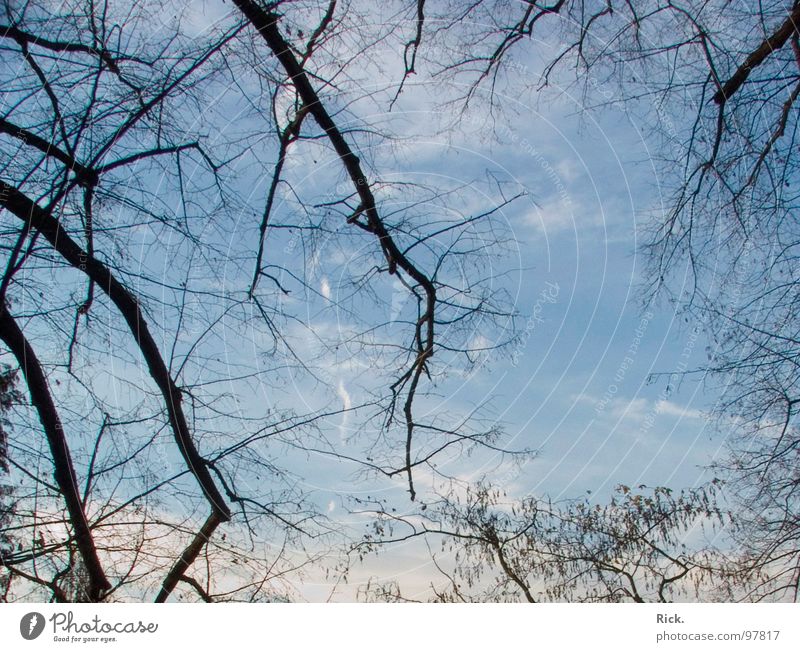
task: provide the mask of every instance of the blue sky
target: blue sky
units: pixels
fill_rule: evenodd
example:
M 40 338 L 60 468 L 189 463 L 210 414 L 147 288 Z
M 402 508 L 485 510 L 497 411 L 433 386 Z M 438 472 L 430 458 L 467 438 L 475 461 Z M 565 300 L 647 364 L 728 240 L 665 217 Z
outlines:
M 361 120 L 389 128 L 398 138 L 390 143 L 362 140 L 362 148 L 383 180 L 424 181 L 446 187 L 465 185 L 444 207 L 467 214 L 500 201 L 490 178 L 502 181 L 504 192 L 526 194 L 495 216 L 503 234 L 511 236 L 501 256 L 485 263 L 497 273 L 497 287 L 512 295 L 523 339 L 499 351 L 489 351 L 469 373 L 456 368 L 436 386 L 436 397 L 419 402 L 421 412 L 464 414 L 480 404 L 505 431 L 504 443 L 511 449 L 531 448 L 540 452 L 520 469 L 502 463 L 492 455 L 448 459 L 442 468 L 463 478 L 477 479 L 484 474 L 515 497 L 533 494 L 570 499 L 590 493 L 604 502 L 618 483 L 692 487 L 709 478 L 703 470 L 718 453 L 723 439 L 708 426 L 706 415 L 716 397 L 694 376 L 680 378 L 669 374 L 698 366 L 706 358 L 706 338 L 665 302 L 647 304 L 642 293 L 644 259 L 639 249 L 643 227 L 662 212 L 669 199 L 663 185 L 671 181 L 650 159 L 657 139 L 646 135 L 654 125 L 611 108 L 588 112 L 569 90 L 551 87 L 543 94 L 520 84 L 515 93 L 496 97 L 499 106 L 493 123 L 479 102 L 452 127 L 455 116 L 442 107 L 442 100 L 463 90 L 436 83 L 409 84 L 390 113 L 370 101 L 356 102 L 348 108 Z M 296 332 L 296 342 L 308 341 L 308 330 L 346 340 L 351 334 L 346 313 L 332 317 L 326 305 L 348 290 L 339 284 L 352 252 L 328 242 L 306 278 L 314 292 L 302 297 L 307 323 Z M 355 466 L 300 452 L 291 466 L 331 516 L 359 526 L 363 520 L 347 515 L 347 496 L 353 493 Z M 425 549 L 410 543 L 387 550 L 353 576 L 402 577 L 407 584 L 422 591 L 432 571 Z M 371 378 L 370 364 L 343 345 L 345 353 L 332 359 L 321 354 L 334 403 L 346 408 L 359 400 L 359 387 Z M 336 159 L 313 147 L 295 152 L 286 176 L 325 188 L 339 179 Z M 356 495 L 382 495 L 403 511 L 407 498 L 405 482 L 370 477 L 355 484 Z M 380 300 L 372 315 L 378 319 L 399 310 L 396 286 L 386 279 L 376 281 Z M 344 445 L 355 424 L 338 415 L 325 428 Z M 314 404 L 319 387 L 298 379 L 294 399 L 305 405 Z M 502 339 L 507 331 L 477 328 L 472 335 L 491 344 Z M 330 587 L 309 582 L 301 591 L 308 599 L 321 599 Z M 388 73 L 377 87 L 382 98 L 396 78 Z
M 460 191 L 430 209 L 470 215 L 499 203 L 497 179 L 507 194 L 526 193 L 494 217 L 501 232 L 510 238 L 501 255 L 485 262 L 496 275 L 496 286 L 513 297 L 522 341 L 486 354 L 468 374 L 457 367 L 435 387 L 436 396 L 419 403 L 420 412 L 464 414 L 480 404 L 504 428 L 507 447 L 537 449 L 537 457 L 518 469 L 502 465 L 494 455 L 449 459 L 443 468 L 461 477 L 475 479 L 485 474 L 518 498 L 532 493 L 567 499 L 590 493 L 603 502 L 618 483 L 692 487 L 707 479 L 702 467 L 712 462 L 723 440 L 710 429 L 705 416 L 715 398 L 696 377 L 669 377 L 673 372 L 696 367 L 706 356 L 706 340 L 666 303 L 645 304 L 641 290 L 643 281 L 642 228 L 663 211 L 669 200 L 665 185 L 675 181 L 651 160 L 660 143 L 651 133 L 659 116 L 645 108 L 638 117 L 621 113 L 616 107 L 586 111 L 579 90 L 553 83 L 543 93 L 519 79 L 499 88 L 492 116 L 480 100 L 463 116 L 445 102 L 465 89 L 442 81 L 410 82 L 390 112 L 386 105 L 398 83 L 395 53 L 375 48 L 372 60 L 387 67 L 378 74 L 368 67 L 358 72 L 375 96 L 367 99 L 344 97 L 353 126 L 370 124 L 393 132 L 394 140 L 352 136 L 383 181 L 423 182 Z M 349 348 L 346 340 L 357 330 L 336 304 L 347 292 L 348 266 L 359 260 L 358 241 L 337 242 L 333 235 L 324 239 L 314 257 L 303 251 L 306 281 L 311 291 L 286 298 L 286 307 L 302 317 L 287 334 L 294 345 L 314 351 L 315 370 L 329 387 L 289 373 L 284 387 L 257 390 L 278 406 L 349 406 L 361 400 L 360 389 L 371 381 L 374 361 Z M 382 495 L 403 510 L 408 500 L 403 479 L 360 478 L 357 466 L 313 454 L 286 450 L 280 456 L 330 516 L 358 526 L 363 520 L 347 515 L 347 495 Z M 344 179 L 337 161 L 327 149 L 312 143 L 293 149 L 285 174 L 294 187 L 321 198 Z M 371 567 L 379 573 L 412 568 L 418 582 L 429 569 L 424 552 L 401 549 L 384 552 Z M 388 279 L 376 279 L 377 303 L 367 309 L 376 321 L 403 309 L 404 292 Z M 348 416 L 337 415 L 324 423 L 324 436 L 345 451 L 357 424 Z M 291 235 L 270 230 L 272 254 L 278 262 L 297 265 L 299 252 L 291 247 Z M 289 221 L 296 204 L 285 187 L 273 221 Z M 535 42 L 516 54 L 534 79 L 538 57 Z M 509 331 L 476 328 L 472 336 L 494 344 Z M 343 341 L 335 354 L 315 347 L 316 336 Z M 266 175 L 248 198 L 256 208 L 263 199 Z M 233 248 L 253 240 L 236 230 L 228 235 Z M 234 286 L 242 272 L 229 263 L 225 278 Z
M 432 395 L 416 402 L 419 417 L 459 418 L 480 406 L 483 420 L 503 426 L 502 444 L 511 449 L 534 448 L 538 456 L 517 469 L 493 454 L 444 457 L 442 469 L 467 480 L 485 476 L 517 498 L 532 494 L 570 499 L 590 494 L 604 501 L 618 483 L 695 487 L 723 442 L 705 420 L 716 396 L 695 377 L 670 377 L 705 360 L 707 341 L 667 303 L 646 304 L 641 292 L 645 263 L 640 250 L 644 227 L 664 211 L 673 174 L 652 162 L 661 142 L 651 132 L 660 116 L 644 107 L 634 116 L 613 108 L 585 111 L 582 92 L 553 78 L 549 88 L 538 92 L 535 82 L 548 46 L 532 41 L 515 51 L 516 72 L 497 89 L 492 110 L 482 89 L 463 115 L 452 101 L 466 92 L 464 86 L 423 75 L 409 80 L 394 106 L 388 109 L 400 75 L 397 41 L 389 40 L 371 50 L 370 62 L 347 70 L 350 92 L 330 100 L 346 110 L 337 118 L 348 127 L 370 126 L 392 134 L 392 139 L 361 132 L 348 134 L 381 182 L 424 183 L 443 192 L 436 198 L 418 189 L 392 193 L 383 210 L 401 209 L 414 198 L 416 219 L 449 219 L 497 208 L 505 196 L 523 195 L 491 216 L 491 233 L 478 224 L 473 237 L 504 239 L 469 268 L 453 267 L 449 274 L 485 275 L 497 295 L 507 296 L 518 316 L 516 322 L 480 323 L 455 337 L 486 350 L 470 367 L 461 356 L 438 352 Z M 386 275 L 375 277 L 370 302 L 354 297 L 352 282 L 376 256 L 375 240 L 351 231 L 333 215 L 312 250 L 281 225 L 302 223 L 298 194 L 308 203 L 328 201 L 350 191 L 337 157 L 318 140 L 292 148 L 279 196 L 267 241 L 267 258 L 291 294 L 280 297 L 277 309 L 293 316 L 281 325 L 283 338 L 308 362 L 308 372 L 288 365 L 284 350 L 274 357 L 268 329 L 243 307 L 228 315 L 218 311 L 228 304 L 190 304 L 176 347 L 178 361 L 208 324 L 219 317 L 219 326 L 205 342 L 203 356 L 187 364 L 185 378 L 197 382 L 227 374 L 231 377 L 216 408 L 233 416 L 234 429 L 249 430 L 257 418 L 272 419 L 283 410 L 347 409 L 361 401 L 392 352 L 372 352 L 351 342 L 367 322 L 385 323 L 375 338 L 403 338 L 412 309 L 404 289 Z M 242 204 L 209 225 L 198 219 L 196 235 L 220 256 L 195 279 L 191 245 L 158 224 L 128 234 L 140 266 L 153 277 L 175 282 L 185 272 L 196 290 L 239 294 L 248 284 L 258 222 L 276 149 L 266 135 L 263 142 L 248 141 L 234 164 Z M 351 524 L 356 537 L 365 519 L 348 513 L 348 496 L 380 495 L 403 511 L 409 507 L 405 479 L 362 476 L 357 465 L 297 449 L 286 439 L 259 443 L 254 449 L 292 471 L 300 487 L 334 520 Z M 219 141 L 272 128 L 257 122 L 241 94 L 257 95 L 256 76 L 241 75 L 236 85 L 212 87 L 207 110 L 192 127 L 201 131 L 224 122 Z M 124 382 L 147 382 L 134 352 L 109 341 L 106 351 L 112 366 L 92 380 L 111 403 L 134 404 L 138 397 Z M 390 548 L 359 571 L 360 576 L 400 574 L 421 590 L 432 573 L 427 551 L 417 545 Z M 360 456 L 364 437 L 378 436 L 372 425 L 360 430 L 356 416 L 345 412 L 323 420 L 313 442 Z M 167 467 L 178 458 L 166 433 L 154 463 Z M 324 598 L 331 588 L 321 579 L 299 589 L 308 600 Z M 160 186 L 152 192 L 165 202 L 179 204 L 173 192 Z M 262 477 L 242 476 L 240 486 L 260 491 Z M 161 289 L 164 305 L 171 306 L 180 291 Z M 209 12 L 227 12 L 226 4 L 208 3 Z M 497 350 L 492 347 L 516 334 L 517 340 Z M 264 376 L 245 380 L 234 378 L 254 371 Z M 215 427 L 213 412 L 197 411 Z M 166 351 L 173 345 L 168 330 L 162 343 Z M 430 263 L 420 250 L 415 261 Z M 418 484 L 430 482 L 421 470 Z M 200 448 L 216 445 L 211 436 Z
M 588 114 L 567 93 L 539 103 L 536 109 L 521 99 L 504 108 L 496 142 L 486 142 L 484 116 L 469 114 L 456 132 L 437 133 L 440 126 L 434 103 L 444 89 L 424 85 L 409 88 L 384 121 L 407 128 L 410 140 L 385 159 L 402 164 L 395 174 L 409 178 L 442 174 L 459 183 L 484 178 L 487 170 L 527 195 L 503 211 L 502 220 L 515 239 L 498 265 L 514 271 L 497 282 L 514 296 L 524 340 L 503 351 L 489 353 L 467 379 L 457 375 L 447 383 L 443 403 L 465 409 L 489 398 L 492 412 L 503 423 L 514 448 L 534 447 L 542 453 L 516 480 L 520 492 L 533 490 L 566 497 L 589 491 L 604 495 L 620 482 L 693 486 L 699 479 L 699 467 L 711 461 L 719 441 L 711 440 L 703 414 L 711 400 L 691 378 L 679 383 L 660 377 L 648 383 L 650 374 L 670 374 L 683 360 L 689 369 L 705 356 L 704 336 L 694 332 L 666 305 L 643 306 L 641 291 L 643 259 L 637 249 L 642 227 L 664 200 L 645 139 L 629 117 L 610 111 Z M 598 407 L 613 385 L 603 409 Z M 375 167 L 382 170 L 379 150 Z M 682 357 L 688 344 L 692 355 Z

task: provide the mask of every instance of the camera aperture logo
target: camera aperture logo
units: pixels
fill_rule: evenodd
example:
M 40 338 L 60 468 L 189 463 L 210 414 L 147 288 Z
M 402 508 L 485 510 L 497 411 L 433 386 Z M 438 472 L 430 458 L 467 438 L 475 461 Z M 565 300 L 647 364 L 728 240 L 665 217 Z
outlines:
M 45 624 L 45 619 L 43 615 L 37 612 L 31 612 L 24 615 L 20 622 L 20 633 L 25 640 L 34 640 L 43 632 Z

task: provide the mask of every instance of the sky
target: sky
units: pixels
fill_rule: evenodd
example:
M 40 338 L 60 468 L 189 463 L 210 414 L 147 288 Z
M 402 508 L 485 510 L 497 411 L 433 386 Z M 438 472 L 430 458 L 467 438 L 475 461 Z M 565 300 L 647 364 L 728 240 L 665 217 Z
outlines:
M 706 337 L 665 302 L 649 302 L 645 291 L 644 229 L 668 207 L 670 179 L 658 162 L 658 120 L 665 117 L 650 110 L 623 113 L 618 105 L 589 109 L 585 105 L 615 98 L 612 90 L 602 86 L 587 95 L 557 74 L 543 91 L 534 83 L 554 44 L 533 40 L 515 50 L 511 75 L 496 88 L 491 110 L 485 88 L 478 91 L 466 112 L 456 100 L 468 89 L 457 80 L 414 76 L 389 108 L 399 77 L 398 36 L 374 46 L 363 70 L 349 71 L 347 80 L 370 97 L 338 97 L 347 127 L 366 124 L 394 134 L 390 141 L 353 133 L 351 137 L 381 179 L 458 189 L 444 200 L 422 204 L 432 214 L 468 215 L 498 206 L 501 196 L 524 195 L 493 216 L 505 243 L 497 255 L 482 262 L 498 292 L 507 292 L 517 314 L 515 343 L 479 355 L 477 365 L 465 371 L 455 358 L 448 377 L 438 380 L 434 396 L 418 403 L 420 416 L 467 413 L 481 404 L 483 416 L 503 428 L 502 444 L 510 449 L 533 449 L 537 455 L 519 467 L 492 455 L 444 458 L 441 469 L 467 481 L 487 477 L 514 499 L 536 494 L 558 500 L 591 496 L 603 503 L 619 484 L 694 488 L 711 477 L 705 469 L 720 453 L 723 437 L 707 420 L 717 394 L 698 377 L 674 375 L 700 365 L 708 354 Z M 347 343 L 357 329 L 347 309 L 364 310 L 366 318 L 400 320 L 408 308 L 405 290 L 388 279 L 375 279 L 376 303 L 364 308 L 348 302 L 352 267 L 363 261 L 352 239 L 340 244 L 330 235 L 311 256 L 305 251 L 307 292 L 287 300 L 286 308 L 304 316 L 289 336 L 294 343 L 315 350 L 316 370 L 329 386 L 322 400 L 319 386 L 300 374 L 292 375 L 279 395 L 273 388 L 263 389 L 264 400 L 305 409 L 332 400 L 334 407 L 348 408 L 358 402 L 377 362 Z M 352 496 L 379 496 L 402 511 L 408 503 L 404 480 L 355 476 L 358 467 L 320 455 L 288 450 L 281 458 L 328 516 L 359 531 L 365 519 L 350 512 Z M 332 590 L 327 579 L 310 577 L 297 589 L 304 599 L 351 599 L 359 580 L 398 578 L 411 596 L 424 596 L 433 574 L 428 551 L 418 542 L 391 546 L 352 571 L 349 586 Z M 295 187 L 325 199 L 324 190 L 343 181 L 337 159 L 323 148 L 312 145 L 292 151 L 285 174 Z M 321 426 L 341 451 L 360 433 L 349 415 L 336 415 Z M 299 253 L 282 232 L 270 231 L 277 262 L 292 262 Z M 477 325 L 469 337 L 490 349 L 512 331 Z M 275 222 L 295 210 L 290 191 L 279 193 Z M 332 340 L 342 339 L 335 352 L 314 348 L 312 333 Z M 257 206 L 266 188 L 266 176 L 252 188 L 251 200 Z M 232 250 L 242 239 L 241 232 L 230 233 Z M 228 278 L 233 285 L 241 272 L 232 267 Z M 428 480 L 422 471 L 415 480 L 424 486 Z M 226 352 L 234 362 L 238 352 Z
M 409 196 L 420 202 L 410 210 L 419 219 L 450 219 L 496 209 L 490 231 L 475 227 L 475 239 L 499 237 L 503 243 L 477 255 L 476 265 L 447 271 L 464 281 L 483 273 L 498 297 L 507 297 L 518 318 L 493 325 L 480 321 L 453 336 L 484 350 L 467 366 L 461 356 L 437 353 L 437 374 L 431 395 L 417 401 L 418 418 L 457 418 L 479 407 L 485 423 L 502 427 L 501 445 L 509 449 L 532 449 L 537 455 L 518 467 L 493 453 L 443 456 L 440 469 L 464 480 L 487 478 L 514 498 L 536 495 L 559 500 L 591 496 L 605 502 L 618 484 L 693 488 L 709 478 L 705 469 L 719 454 L 724 438 L 708 422 L 717 394 L 697 377 L 674 374 L 700 366 L 708 354 L 706 337 L 665 301 L 650 302 L 643 290 L 646 263 L 641 250 L 645 227 L 662 214 L 669 201 L 669 176 L 655 161 L 659 144 L 655 112 L 624 113 L 615 105 L 588 111 L 584 103 L 598 100 L 556 76 L 544 91 L 535 82 L 551 45 L 533 40 L 515 49 L 513 75 L 496 89 L 491 103 L 482 87 L 464 113 L 458 99 L 468 89 L 456 80 L 415 75 L 390 107 L 401 73 L 402 35 L 373 46 L 362 69 L 347 71 L 347 82 L 359 92 L 334 97 L 346 127 L 368 126 L 393 135 L 390 140 L 355 131 L 347 135 L 384 182 L 430 185 L 445 191 L 437 198 L 418 188 L 386 195 L 385 209 L 404 208 Z M 206 344 L 205 358 L 188 364 L 186 374 L 202 383 L 207 364 L 212 378 L 222 365 L 230 375 L 229 394 L 219 404 L 249 429 L 253 419 L 285 410 L 349 409 L 365 399 L 364 392 L 388 354 L 371 355 L 351 341 L 365 322 L 386 322 L 385 336 L 402 333 L 413 310 L 404 287 L 386 276 L 375 279 L 369 304 L 353 298 L 353 280 L 374 257 L 374 240 L 344 234 L 342 221 L 309 250 L 281 225 L 297 219 L 297 190 L 308 203 L 328 201 L 345 187 L 338 159 L 320 142 L 311 142 L 291 150 L 279 196 L 267 241 L 269 262 L 298 274 L 305 286 L 282 271 L 279 280 L 292 290 L 277 308 L 293 315 L 282 335 L 308 359 L 312 374 L 279 365 L 272 374 L 267 329 L 250 325 L 254 315 L 205 315 L 203 304 L 188 306 L 183 335 L 173 344 L 179 360 L 210 320 L 218 317 L 221 327 Z M 295 449 L 285 441 L 281 447 L 264 441 L 255 448 L 286 467 L 320 510 L 358 535 L 367 519 L 351 512 L 351 496 L 378 496 L 402 510 L 410 508 L 404 478 L 361 477 L 355 464 Z M 199 227 L 198 236 L 220 251 L 218 274 L 196 280 L 198 289 L 240 292 L 253 270 L 241 262 L 252 252 L 270 171 L 270 144 L 264 144 L 265 158 L 242 156 L 234 165 L 244 206 L 228 226 Z M 295 589 L 304 600 L 351 599 L 362 580 L 400 578 L 412 596 L 423 596 L 434 574 L 427 550 L 418 542 L 390 547 L 353 570 L 349 587 L 331 588 L 329 580 L 313 574 Z M 257 79 L 243 75 L 234 86 L 214 88 L 207 115 L 197 117 L 200 127 L 225 121 L 219 140 L 260 129 L 242 101 L 241 92 L 256 94 Z M 171 241 L 157 225 L 132 234 L 142 270 L 168 278 L 187 261 L 185 243 Z M 112 402 L 136 402 L 125 381 L 137 377 L 136 354 L 110 342 L 110 366 L 93 380 Z M 347 412 L 322 420 L 320 439 L 341 451 L 360 450 L 358 422 Z M 199 28 L 226 15 L 228 5 L 203 2 L 186 24 Z M 178 459 L 165 434 L 156 463 L 168 467 Z M 263 373 L 275 383 L 233 381 L 244 370 Z M 258 491 L 261 477 L 243 477 L 242 487 Z M 416 480 L 421 487 L 434 482 L 421 471 Z M 163 202 L 178 202 L 176 197 L 161 189 Z
M 544 100 L 531 92 L 498 98 L 505 105 L 495 127 L 496 139 L 487 137 L 486 116 L 468 114 L 455 132 L 441 133 L 437 115 L 443 86 L 411 83 L 389 115 L 380 116 L 411 139 L 402 144 L 398 177 L 411 178 L 443 174 L 461 184 L 485 177 L 487 171 L 527 194 L 502 212 L 502 220 L 514 240 L 505 247 L 505 259 L 497 262 L 497 283 L 511 294 L 518 312 L 521 340 L 505 350 L 484 355 L 478 370 L 452 380 L 440 404 L 466 406 L 490 399 L 492 414 L 504 425 L 513 448 L 532 447 L 542 452 L 517 480 L 520 492 L 539 491 L 562 497 L 575 497 L 588 490 L 605 495 L 619 482 L 693 486 L 701 476 L 700 467 L 711 461 L 718 447 L 703 416 L 715 398 L 689 377 L 677 383 L 671 372 L 696 366 L 707 355 L 704 335 L 695 331 L 667 304 L 645 304 L 641 229 L 666 200 L 649 155 L 651 144 L 631 117 L 610 110 L 589 113 L 567 90 L 552 89 Z M 320 279 L 320 291 L 330 293 L 331 279 Z
M 463 414 L 479 404 L 504 431 L 503 444 L 511 449 L 535 449 L 538 455 L 518 468 L 492 455 L 446 459 L 442 468 L 464 479 L 489 478 L 514 498 L 540 494 L 557 500 L 593 496 L 603 503 L 618 484 L 692 488 L 711 478 L 705 469 L 720 453 L 724 438 L 707 420 L 717 395 L 696 376 L 674 375 L 700 366 L 708 354 L 706 337 L 666 302 L 649 302 L 644 287 L 643 229 L 664 211 L 669 199 L 662 172 L 653 161 L 653 114 L 636 117 L 613 107 L 588 111 L 580 90 L 554 82 L 543 93 L 528 83 L 512 82 L 497 91 L 495 115 L 489 115 L 480 94 L 466 114 L 444 106 L 444 99 L 458 96 L 465 88 L 437 81 L 410 80 L 390 111 L 378 103 L 356 102 L 348 109 L 365 122 L 390 128 L 399 141 L 389 146 L 363 144 L 377 170 L 390 170 L 394 179 L 464 185 L 449 208 L 467 213 L 498 200 L 487 178 L 502 180 L 506 193 L 523 192 L 525 196 L 500 211 L 503 233 L 510 235 L 500 258 L 486 261 L 519 313 L 517 341 L 499 351 L 488 351 L 469 372 L 456 371 L 436 388 L 437 397 L 424 403 L 423 415 L 448 411 Z M 418 543 L 394 545 L 352 572 L 351 584 L 372 577 L 398 579 L 412 597 L 424 596 L 433 574 L 428 551 Z M 362 520 L 349 514 L 347 497 L 353 493 L 352 477 L 326 458 L 310 456 L 301 471 L 306 486 L 330 515 L 358 528 Z M 343 408 L 357 400 L 359 383 L 369 371 L 369 361 L 359 365 L 356 353 L 325 362 Z M 402 511 L 407 492 L 402 480 L 367 479 L 356 486 L 356 494 L 388 497 Z M 310 276 L 319 293 L 310 303 L 334 301 L 346 290 L 334 272 Z M 390 318 L 402 310 L 403 290 L 385 281 L 379 291 Z M 533 79 L 542 56 L 534 42 L 517 54 L 516 61 Z M 299 590 L 306 599 L 317 600 L 331 596 L 327 582 L 308 580 Z M 339 328 L 347 336 L 347 317 L 334 324 L 309 307 L 310 329 Z M 299 151 L 289 171 L 313 180 L 321 175 Z M 502 340 L 503 332 L 476 327 L 472 336 L 490 344 Z M 398 71 L 389 63 L 376 88 L 395 88 Z M 396 63 L 396 53 L 376 49 L 373 60 Z M 328 424 L 341 429 L 343 441 L 352 425 L 346 418 Z M 335 599 L 349 599 L 351 588 L 337 587 Z M 348 265 L 323 248 L 329 263 Z M 311 393 L 300 383 L 298 394 Z

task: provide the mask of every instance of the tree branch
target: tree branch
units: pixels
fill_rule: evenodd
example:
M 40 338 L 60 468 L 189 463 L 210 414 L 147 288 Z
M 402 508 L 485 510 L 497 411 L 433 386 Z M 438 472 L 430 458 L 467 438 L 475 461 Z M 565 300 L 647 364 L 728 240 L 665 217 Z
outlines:
M 723 104 L 731 98 L 745 82 L 754 68 L 762 64 L 773 52 L 782 48 L 791 36 L 800 26 L 800 5 L 796 5 L 784 22 L 770 37 L 766 39 L 754 50 L 748 56 L 731 77 L 722 86 L 712 98 L 718 104 Z
M 25 223 L 30 223 L 72 267 L 86 274 L 114 303 L 126 321 L 149 368 L 149 373 L 161 391 L 168 412 L 170 424 L 180 451 L 188 467 L 197 480 L 212 508 L 222 521 L 230 520 L 230 510 L 216 486 L 208 470 L 206 461 L 199 453 L 193 441 L 182 406 L 181 392 L 172 378 L 143 316 L 140 305 L 135 297 L 112 273 L 103 263 L 83 250 L 69 235 L 52 215 L 14 187 L 0 180 L 0 204 Z
M 89 54 L 100 58 L 112 72 L 119 74 L 119 69 L 115 60 L 108 51 L 79 43 L 49 40 L 22 30 L 14 26 L 4 25 L 0 25 L 0 37 L 6 37 L 11 38 L 20 44 L 32 45 L 56 52 L 69 52 Z
M 416 355 L 409 370 L 404 374 L 398 386 L 402 388 L 410 380 L 411 388 L 404 407 L 407 428 L 406 459 L 408 463 L 414 426 L 411 410 L 411 406 L 418 381 L 429 357 L 433 356 L 436 291 L 433 282 L 404 255 L 392 238 L 378 212 L 371 186 L 359 159 L 330 115 L 312 85 L 307 74 L 278 28 L 279 15 L 265 10 L 252 0 L 234 0 L 235 4 L 257 30 L 289 76 L 303 103 L 327 136 L 339 157 L 360 199 L 360 209 L 367 217 L 366 228 L 378 238 L 390 274 L 396 274 L 399 268 L 424 290 L 425 307 L 416 325 L 415 339 L 417 347 Z M 415 493 L 409 470 L 409 490 L 413 501 Z
M 185 573 L 194 562 L 221 522 L 218 514 L 215 510 L 208 518 L 190 543 L 185 549 L 165 578 L 161 588 L 155 600 L 156 603 L 164 603 L 180 581 L 185 578 Z
M 83 507 L 69 448 L 59 416 L 52 398 L 43 369 L 32 347 L 4 304 L 0 304 L 0 337 L 18 361 L 28 386 L 32 403 L 36 409 L 50 448 L 54 465 L 54 478 L 65 501 L 75 535 L 76 543 L 89 575 L 89 597 L 96 602 L 111 586 L 104 573 Z

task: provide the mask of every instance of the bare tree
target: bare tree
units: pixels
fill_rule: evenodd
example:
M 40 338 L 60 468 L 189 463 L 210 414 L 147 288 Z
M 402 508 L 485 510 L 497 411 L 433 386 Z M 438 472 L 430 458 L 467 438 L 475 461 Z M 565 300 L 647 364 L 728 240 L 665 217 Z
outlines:
M 0 330 L 4 363 L 19 369 L 26 399 L 9 405 L 8 453 L 16 510 L 4 529 L 18 545 L 3 554 L 8 596 L 46 595 L 55 600 L 143 599 L 260 600 L 286 596 L 294 578 L 345 535 L 307 491 L 300 460 L 311 458 L 404 488 L 413 514 L 400 517 L 384 502 L 376 505 L 379 533 L 356 546 L 362 551 L 387 541 L 386 527 L 409 528 L 399 536 L 439 538 L 466 562 L 456 569 L 440 566 L 449 583 L 439 599 L 665 600 L 688 596 L 756 599 L 797 597 L 797 372 L 795 104 L 799 87 L 798 3 L 553 1 L 450 3 L 400 2 L 386 25 L 372 20 L 376 8 L 355 2 L 267 2 L 252 0 L 164 9 L 156 3 L 72 0 L 59 6 L 4 3 L 0 22 L 3 98 L 0 120 L 3 277 L 0 283 Z M 391 111 L 416 74 L 467 82 L 450 107 L 469 108 L 483 88 L 500 116 L 500 85 L 542 86 L 569 75 L 598 109 L 641 111 L 663 138 L 661 166 L 674 191 L 670 209 L 651 223 L 647 297 L 665 296 L 705 325 L 716 347 L 703 372 L 724 388 L 719 424 L 738 433 L 722 471 L 738 501 L 736 566 L 709 548 L 683 549 L 696 524 L 729 525 L 710 493 L 622 488 L 607 506 L 580 500 L 554 505 L 541 496 L 505 503 L 488 479 L 470 487 L 438 463 L 443 457 L 480 448 L 502 456 L 530 456 L 503 450 L 501 429 L 476 409 L 444 411 L 435 400 L 455 372 L 476 368 L 484 354 L 514 341 L 514 302 L 498 280 L 509 268 L 503 211 L 523 194 L 491 175 L 482 183 L 479 208 L 466 195 L 478 185 L 403 178 L 380 151 L 398 142 L 367 106 Z M 524 78 L 515 59 L 533 34 L 556 48 L 536 80 Z M 376 51 L 396 45 L 398 75 L 386 75 Z
M 722 398 L 717 405 L 718 427 L 729 443 L 729 457 L 714 469 L 728 481 L 742 527 L 737 530 L 742 577 L 751 572 L 754 585 L 748 599 L 797 599 L 800 576 L 797 457 L 798 353 L 798 281 L 796 213 L 798 209 L 797 100 L 800 90 L 800 5 L 795 1 L 748 2 L 568 1 L 474 2 L 461 12 L 425 10 L 428 29 L 422 31 L 421 44 L 431 43 L 436 56 L 427 61 L 436 74 L 462 76 L 469 90 L 458 101 L 469 104 L 483 88 L 501 110 L 499 89 L 527 83 L 544 90 L 552 83 L 571 83 L 583 89 L 586 107 L 635 115 L 660 141 L 654 150 L 660 178 L 673 193 L 663 214 L 653 215 L 645 249 L 650 266 L 644 295 L 648 299 L 664 297 L 704 329 L 710 341 L 708 365 L 687 372 L 704 378 Z M 519 70 L 531 36 L 549 48 L 548 58 L 536 79 Z M 425 59 L 425 50 L 415 38 L 415 60 Z
M 413 515 L 395 515 L 374 504 L 378 515 L 375 529 L 356 549 L 361 555 L 384 545 L 425 536 L 432 540 L 431 556 L 440 578 L 430 584 L 434 601 L 449 602 L 523 601 L 616 602 L 670 602 L 678 599 L 701 600 L 735 600 L 741 582 L 724 557 L 702 539 L 731 525 L 729 516 L 716 506 L 716 485 L 676 494 L 665 487 L 632 489 L 622 484 L 607 505 L 592 498 L 554 502 L 532 496 L 521 500 L 507 498 L 501 489 L 481 484 L 458 487 Z M 402 587 L 395 583 L 377 583 L 364 589 L 368 599 L 405 601 Z M 438 539 L 442 550 L 435 550 Z
M 16 388 L 16 375 L 13 370 L 8 367 L 1 367 L 0 372 L 0 479 L 0 529 L 0 559 L 4 559 L 12 552 L 14 543 L 12 538 L 6 530 L 10 523 L 15 510 L 13 502 L 13 486 L 8 484 L 5 476 L 9 473 L 8 440 L 6 429 L 9 425 L 5 415 L 19 398 Z M 5 575 L 0 580 L 0 593 L 2 593 L 2 600 L 6 601 L 11 578 Z
M 416 469 L 435 470 L 441 452 L 498 445 L 499 430 L 460 417 L 454 429 L 451 416 L 414 409 L 458 363 L 468 367 L 487 345 L 472 338 L 476 323 L 497 333 L 490 346 L 510 341 L 514 311 L 481 262 L 505 238 L 498 215 L 516 197 L 501 190 L 482 212 L 433 218 L 427 213 L 455 189 L 385 181 L 360 150 L 359 134 L 385 138 L 373 125 L 359 125 L 339 104 L 338 79 L 386 36 L 337 3 L 242 3 L 212 24 L 189 2 L 177 12 L 146 1 L 132 3 L 71 1 L 58 7 L 4 4 L 0 37 L 4 62 L 0 202 L 4 215 L 2 249 L 6 259 L 0 292 L 0 338 L 24 377 L 29 404 L 15 408 L 10 448 L 20 503 L 10 530 L 22 545 L 2 560 L 18 597 L 44 590 L 54 601 L 140 598 L 265 599 L 290 592 L 282 581 L 322 555 L 337 529 L 320 511 L 288 459 L 298 454 L 322 456 L 390 481 L 403 478 L 412 501 L 417 497 Z M 374 365 L 353 402 L 335 403 L 336 384 L 323 363 L 336 358 L 340 346 Z M 316 261 L 326 247 L 360 252 L 341 277 L 334 300 L 317 289 Z M 289 163 L 309 157 L 328 158 L 339 170 L 321 172 L 313 187 L 302 187 Z M 375 307 L 386 303 L 375 279 L 395 278 L 408 300 L 389 321 Z M 338 332 L 322 334 L 304 319 L 313 310 L 347 320 Z M 331 420 L 344 415 L 356 422 L 351 441 L 330 438 Z M 347 61 L 335 52 L 354 31 L 366 40 Z M 317 399 L 304 401 L 284 390 L 296 382 L 315 388 Z M 345 91 L 360 100 L 372 94 L 355 81 Z M 264 173 L 271 182 L 253 192 L 254 178 Z M 258 552 L 270 542 L 273 558 Z

